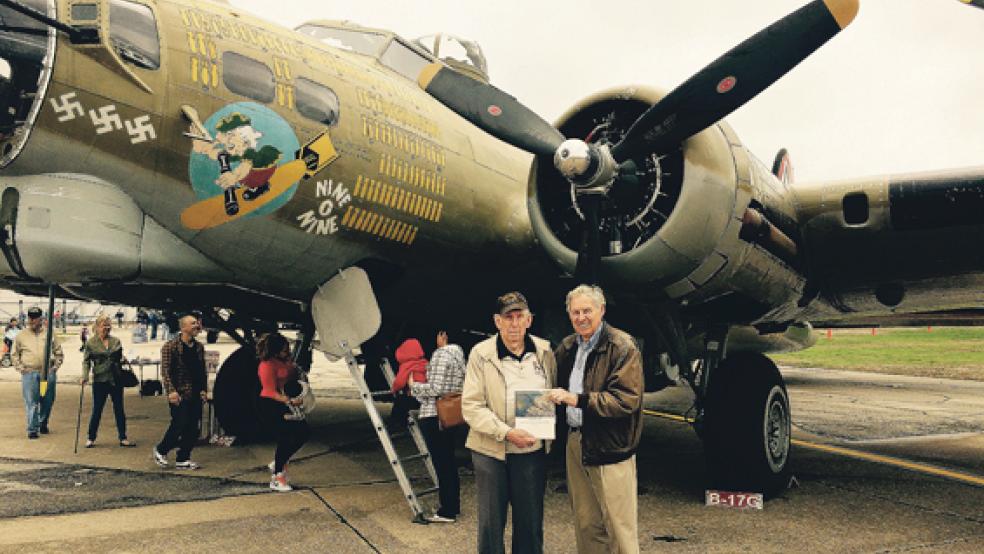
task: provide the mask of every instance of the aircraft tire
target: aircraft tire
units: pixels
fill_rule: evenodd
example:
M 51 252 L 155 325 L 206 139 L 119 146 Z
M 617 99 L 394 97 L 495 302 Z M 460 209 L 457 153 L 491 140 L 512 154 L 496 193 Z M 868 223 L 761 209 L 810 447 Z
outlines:
M 788 485 L 790 473 L 791 416 L 788 394 L 782 377 L 774 363 L 762 354 L 744 352 L 731 355 L 720 364 L 711 379 L 706 406 L 703 437 L 706 461 L 712 488 L 722 490 L 763 493 L 766 498 L 772 498 L 782 493 Z
M 252 348 L 240 347 L 225 360 L 216 376 L 213 393 L 216 416 L 225 434 L 237 437 L 237 444 L 263 439 L 267 434 L 261 422 L 258 411 L 258 400 L 261 387 L 257 373 L 258 361 Z

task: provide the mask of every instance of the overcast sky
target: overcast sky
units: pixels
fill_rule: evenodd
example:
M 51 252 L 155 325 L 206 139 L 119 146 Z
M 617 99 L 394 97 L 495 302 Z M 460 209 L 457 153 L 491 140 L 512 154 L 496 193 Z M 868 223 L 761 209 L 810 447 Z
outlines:
M 803 181 L 984 165 L 984 11 L 950 0 L 861 0 L 861 10 L 854 23 L 771 87 L 727 118 L 745 145 L 768 166 L 780 146 L 790 149 L 798 181 Z M 492 81 L 550 121 L 579 99 L 595 91 L 615 85 L 640 84 L 670 89 L 738 43 L 806 2 L 799 0 L 654 0 L 558 1 L 498 0 L 438 0 L 418 2 L 376 0 L 320 1 L 282 0 L 233 0 L 233 4 L 290 28 L 313 19 L 346 19 L 371 27 L 388 28 L 408 38 L 444 31 L 480 42 L 487 58 Z

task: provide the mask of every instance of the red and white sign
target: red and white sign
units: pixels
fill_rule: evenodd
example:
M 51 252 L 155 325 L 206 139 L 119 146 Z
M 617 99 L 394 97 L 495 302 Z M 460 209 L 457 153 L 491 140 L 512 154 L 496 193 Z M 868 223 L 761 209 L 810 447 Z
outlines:
M 762 510 L 764 507 L 764 499 L 762 493 L 735 492 L 725 491 L 706 490 L 705 493 L 705 506 L 717 506 L 729 508 L 750 509 L 755 509 Z

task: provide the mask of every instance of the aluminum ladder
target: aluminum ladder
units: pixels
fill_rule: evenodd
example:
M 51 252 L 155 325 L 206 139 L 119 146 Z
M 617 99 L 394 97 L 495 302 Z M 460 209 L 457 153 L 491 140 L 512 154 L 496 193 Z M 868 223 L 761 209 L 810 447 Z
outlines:
M 389 389 L 382 391 L 370 391 L 366 382 L 363 371 L 360 367 L 356 358 L 346 341 L 341 341 L 339 345 L 344 353 L 344 358 L 365 405 L 373 426 L 383 447 L 394 473 L 413 514 L 413 522 L 426 524 L 424 510 L 420 499 L 425 496 L 432 495 L 438 491 L 437 476 L 428 450 L 414 415 L 408 416 L 407 429 L 415 444 L 416 453 L 401 457 L 396 450 L 393 441 L 375 405 L 375 398 L 392 394 Z M 422 461 L 427 469 L 431 486 L 415 491 L 404 467 L 407 462 Z M 388 359 L 383 357 L 380 365 L 387 382 L 391 387 L 395 377 Z

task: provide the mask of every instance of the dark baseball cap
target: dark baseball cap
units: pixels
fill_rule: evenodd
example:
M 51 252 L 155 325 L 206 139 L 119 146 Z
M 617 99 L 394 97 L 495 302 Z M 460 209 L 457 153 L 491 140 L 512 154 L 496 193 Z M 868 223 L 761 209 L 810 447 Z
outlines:
M 27 312 L 27 316 L 31 319 L 35 319 L 40 318 L 43 314 L 42 310 L 37 307 L 31 307 Z
M 525 310 L 529 310 L 528 302 L 522 294 L 514 291 L 503 294 L 497 300 L 497 312 L 500 316 L 512 311 L 521 309 Z

